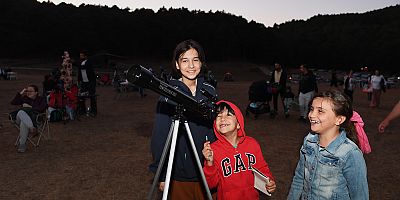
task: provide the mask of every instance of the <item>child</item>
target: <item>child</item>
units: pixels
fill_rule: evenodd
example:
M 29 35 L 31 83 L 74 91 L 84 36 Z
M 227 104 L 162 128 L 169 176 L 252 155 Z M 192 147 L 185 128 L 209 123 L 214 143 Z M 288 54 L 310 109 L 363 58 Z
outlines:
M 287 86 L 285 91 L 283 103 L 284 103 L 284 106 L 285 118 L 289 117 L 289 113 L 291 106 L 294 102 L 295 95 L 293 93 L 290 86 Z
M 205 191 L 203 189 L 200 174 L 200 170 L 196 163 L 194 152 L 190 146 L 189 140 L 183 124 L 181 124 L 179 130 L 177 138 L 177 145 L 175 151 L 174 164 L 172 168 L 171 181 L 169 185 L 165 185 L 167 163 L 163 165 L 163 170 L 159 179 L 159 189 L 163 191 L 165 187 L 170 199 L 181 199 L 185 200 L 198 199 L 206 199 Z M 206 63 L 205 54 L 203 49 L 198 42 L 191 40 L 185 40 L 177 45 L 173 54 L 172 68 L 173 76 L 168 81 L 169 84 L 185 94 L 190 96 L 199 101 L 203 101 L 208 98 L 200 91 L 206 91 L 216 97 L 216 89 L 206 82 L 201 74 L 202 68 Z M 157 104 L 157 109 L 151 143 L 151 147 L 153 158 L 153 162 L 149 167 L 151 171 L 156 172 L 159 164 L 167 136 L 168 136 L 172 120 L 176 114 L 176 104 L 168 98 L 161 96 Z M 215 138 L 212 128 L 212 120 L 204 118 L 197 117 L 190 111 L 185 111 L 184 114 L 189 125 L 196 149 L 201 161 L 203 158 L 201 152 L 204 143 L 207 139 L 214 142 Z
M 75 84 L 72 85 L 72 86 L 65 91 L 66 101 L 66 106 L 65 104 L 66 112 L 70 120 L 74 120 L 76 116 L 76 114 L 75 112 L 77 108 L 78 100 L 77 95 L 78 97 L 78 92 L 79 90 L 77 85 Z
M 361 199 L 365 200 L 369 199 L 366 165 L 362 153 L 356 144 L 357 140 L 354 130 L 354 126 L 350 119 L 353 117 L 353 111 L 351 101 L 346 95 L 338 91 L 327 91 L 318 95 L 313 98 L 308 117 L 311 124 L 311 131 L 305 138 L 300 151 L 300 156 L 295 173 L 289 194 L 287 199 Z
M 270 192 L 274 192 L 276 187 L 274 179 L 267 164 L 264 159 L 259 145 L 255 139 L 246 135 L 244 128 L 244 119 L 242 114 L 238 107 L 227 101 L 222 100 L 217 103 L 217 111 L 218 115 L 214 123 L 214 131 L 218 140 L 211 144 L 209 141 L 204 143 L 203 154 L 206 159 L 203 170 L 210 189 L 217 187 L 218 199 L 227 199 L 231 200 L 238 199 L 259 199 L 259 192 L 254 188 L 254 174 L 251 172 L 253 167 L 257 169 L 270 178 L 270 182 L 266 185 L 266 189 Z

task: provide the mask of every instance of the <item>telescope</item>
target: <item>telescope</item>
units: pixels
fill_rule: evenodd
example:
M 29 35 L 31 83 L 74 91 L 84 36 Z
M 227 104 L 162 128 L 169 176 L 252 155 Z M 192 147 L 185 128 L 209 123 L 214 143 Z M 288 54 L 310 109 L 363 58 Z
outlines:
M 203 90 L 200 92 L 209 100 L 197 101 L 192 97 L 186 94 L 172 86 L 164 82 L 158 78 L 149 70 L 145 68 L 140 65 L 134 65 L 127 70 L 126 75 L 127 80 L 131 83 L 142 87 L 147 88 L 157 93 L 170 99 L 179 105 L 181 105 L 183 108 L 199 114 L 204 117 L 211 119 L 215 116 L 215 105 L 216 97 L 212 95 L 207 91 Z

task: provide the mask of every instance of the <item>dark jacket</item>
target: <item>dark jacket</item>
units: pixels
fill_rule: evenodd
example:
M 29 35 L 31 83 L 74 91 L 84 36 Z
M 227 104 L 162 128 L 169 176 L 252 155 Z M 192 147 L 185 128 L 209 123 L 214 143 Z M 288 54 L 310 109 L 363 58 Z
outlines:
M 33 107 L 31 108 L 21 108 L 11 113 L 10 113 L 14 120 L 16 115 L 20 109 L 24 110 L 30 117 L 35 127 L 37 126 L 36 117 L 39 113 L 44 113 L 47 107 L 46 99 L 44 97 L 40 96 L 38 96 L 34 99 L 32 99 L 26 96 L 23 96 L 19 93 L 17 93 L 13 100 L 11 102 L 12 105 L 21 105 L 21 106 L 25 103 L 30 105 Z
M 281 68 L 282 71 L 281 76 L 279 82 L 280 89 L 283 89 L 283 91 L 286 87 L 287 78 L 287 74 L 286 70 L 282 69 Z M 276 72 L 275 68 L 272 72 L 272 74 L 270 82 L 272 84 L 276 83 L 275 82 L 275 70 Z
M 91 63 L 90 60 L 86 60 L 85 64 L 82 65 L 82 60 L 80 64 L 79 62 L 78 77 L 78 82 L 82 82 L 83 81 L 82 76 L 82 69 L 86 70 L 87 77 L 90 83 L 91 82 L 96 82 L 96 77 L 95 72 Z
M 47 107 L 46 99 L 44 97 L 40 96 L 38 96 L 34 99 L 32 99 L 26 96 L 23 96 L 19 93 L 17 93 L 13 100 L 11 102 L 12 105 L 21 105 L 25 103 L 31 105 L 33 110 L 36 112 L 37 112 L 41 113 L 45 111 Z
M 308 74 L 303 74 L 301 77 L 299 84 L 299 94 L 300 92 L 304 94 L 313 91 L 318 92 L 318 89 L 315 75 L 311 72 L 306 73 Z
M 161 96 L 157 104 L 156 118 L 155 120 L 151 142 L 151 147 L 153 159 L 153 163 L 148 167 L 151 171 L 156 172 L 166 140 L 168 135 L 175 111 L 176 103 L 169 99 L 163 96 Z M 200 176 L 193 152 L 182 120 L 181 119 L 178 135 L 172 172 L 172 179 L 180 181 L 198 181 Z M 211 142 L 215 141 L 215 136 L 212 130 L 213 121 L 200 116 L 187 110 L 183 114 L 189 125 L 190 129 L 201 163 L 203 164 L 203 157 L 202 153 L 203 145 L 207 138 Z M 207 99 L 200 91 L 203 89 L 207 90 L 211 95 L 216 95 L 215 88 L 208 83 L 204 82 L 204 78 L 200 77 L 197 80 L 197 84 L 196 93 L 194 97 L 197 101 Z M 175 79 L 169 80 L 169 84 L 188 95 L 192 96 L 188 87 L 182 82 Z M 166 171 L 168 160 L 168 153 L 163 166 L 163 170 L 160 176 L 160 182 L 165 180 Z

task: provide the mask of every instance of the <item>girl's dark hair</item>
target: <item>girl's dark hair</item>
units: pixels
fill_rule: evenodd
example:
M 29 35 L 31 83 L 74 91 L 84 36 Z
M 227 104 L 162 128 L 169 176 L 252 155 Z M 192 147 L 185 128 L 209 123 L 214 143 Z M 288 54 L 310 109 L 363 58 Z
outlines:
M 330 90 L 328 91 L 322 92 L 314 96 L 311 102 L 310 103 L 316 98 L 325 98 L 330 100 L 333 106 L 333 112 L 337 115 L 345 116 L 346 120 L 340 125 L 340 127 L 345 129 L 348 138 L 358 145 L 358 140 L 356 131 L 354 125 L 350 120 L 353 114 L 353 110 L 351 101 L 349 97 L 343 93 L 339 91 L 335 90 Z
M 198 53 L 199 58 L 203 66 L 206 65 L 205 64 L 205 54 L 203 49 L 199 43 L 191 39 L 189 39 L 179 43 L 176 47 L 173 54 L 172 65 L 172 76 L 175 78 L 181 78 L 182 74 L 181 73 L 176 67 L 176 62 L 179 62 L 179 59 L 181 55 L 190 49 L 195 49 Z M 202 68 L 201 70 L 203 70 L 203 67 Z
M 218 114 L 226 108 L 227 109 L 229 113 L 231 113 L 235 115 L 235 113 L 233 109 L 232 109 L 230 105 L 224 102 L 222 102 L 218 104 L 216 110 L 217 112 L 216 113 Z

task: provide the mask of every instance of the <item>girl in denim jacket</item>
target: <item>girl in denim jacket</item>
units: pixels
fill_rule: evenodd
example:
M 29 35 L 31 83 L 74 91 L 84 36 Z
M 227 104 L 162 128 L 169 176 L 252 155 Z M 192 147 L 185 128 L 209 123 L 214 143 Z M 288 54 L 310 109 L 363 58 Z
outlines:
M 366 164 L 361 151 L 357 145 L 358 141 L 356 135 L 354 126 L 350 119 L 353 115 L 353 111 L 350 99 L 339 91 L 329 91 L 319 94 L 313 98 L 308 116 L 311 126 L 311 131 L 305 138 L 302 146 L 300 150 L 300 157 L 297 165 L 289 194 L 288 199 L 356 199 L 361 199 L 365 200 L 369 199 Z

